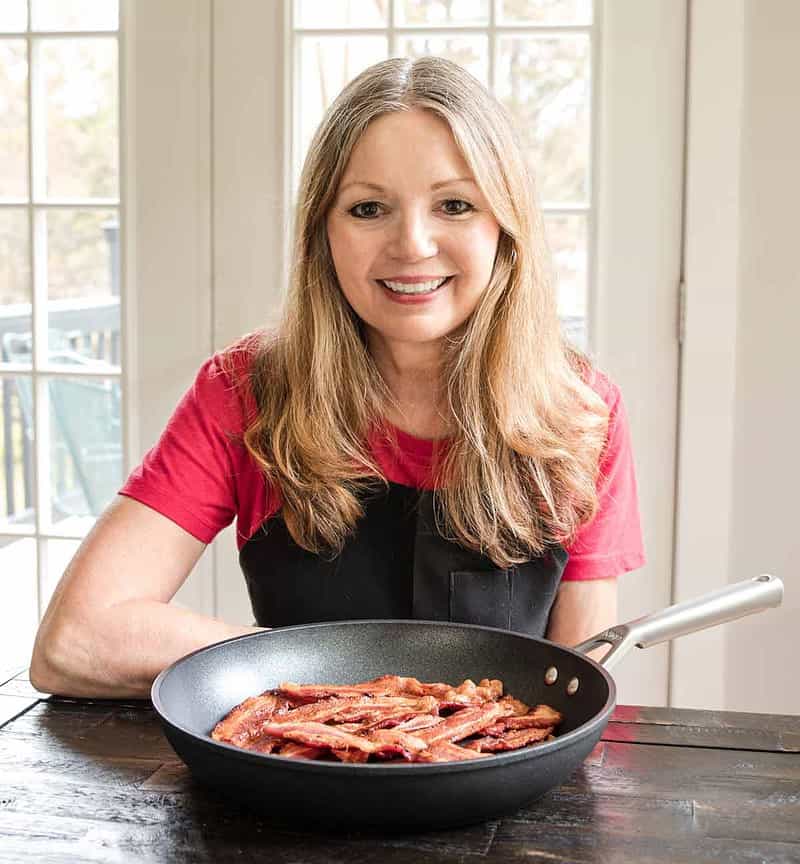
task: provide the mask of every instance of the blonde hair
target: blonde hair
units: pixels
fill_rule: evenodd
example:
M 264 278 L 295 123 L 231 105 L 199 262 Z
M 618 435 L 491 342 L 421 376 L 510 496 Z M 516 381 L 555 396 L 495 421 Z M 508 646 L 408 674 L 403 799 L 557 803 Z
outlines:
M 416 60 L 393 58 L 373 65 L 348 84 L 327 111 L 310 144 L 300 179 L 289 290 L 278 331 L 259 334 L 249 379 L 258 412 L 243 434 L 246 448 L 281 494 L 283 518 L 296 544 L 315 553 L 338 555 L 362 514 L 362 493 L 387 482 L 369 449 L 368 436 L 393 398 L 367 348 L 362 326 L 339 287 L 327 237 L 326 218 L 353 149 L 373 119 L 389 112 L 426 108 L 445 120 L 501 228 L 492 278 L 467 322 L 445 340 L 442 382 L 452 431 L 443 457 L 434 463 L 436 519 L 444 535 L 490 558 L 497 567 L 506 568 L 541 554 L 552 544 L 567 542 L 596 511 L 598 464 L 606 436 L 608 408 L 585 381 L 591 367 L 587 359 L 563 340 L 550 275 L 542 218 L 535 201 L 534 186 L 505 108 L 461 67 L 440 57 L 428 56 Z

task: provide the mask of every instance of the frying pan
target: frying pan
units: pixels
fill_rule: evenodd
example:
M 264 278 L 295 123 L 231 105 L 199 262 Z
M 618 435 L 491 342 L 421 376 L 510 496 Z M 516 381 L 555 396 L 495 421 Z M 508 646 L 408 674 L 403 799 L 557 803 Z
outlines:
M 150 696 L 172 746 L 198 780 L 283 822 L 301 820 L 305 829 L 334 826 L 354 829 L 431 830 L 480 822 L 515 811 L 566 780 L 597 744 L 615 706 L 616 688 L 609 671 L 634 645 L 642 648 L 780 604 L 784 590 L 780 578 L 763 575 L 610 629 L 572 649 L 512 631 L 458 623 L 411 620 L 359 620 L 290 626 L 237 637 L 195 651 L 167 667 L 154 681 Z M 209 736 L 214 725 L 240 701 L 290 680 L 301 683 L 355 683 L 385 674 L 412 676 L 422 681 L 459 683 L 466 679 L 498 678 L 505 683 L 505 691 L 531 705 L 546 703 L 562 712 L 564 719 L 553 741 L 476 760 L 427 764 L 318 762 L 257 753 L 215 741 Z M 584 653 L 601 645 L 612 646 L 599 664 Z

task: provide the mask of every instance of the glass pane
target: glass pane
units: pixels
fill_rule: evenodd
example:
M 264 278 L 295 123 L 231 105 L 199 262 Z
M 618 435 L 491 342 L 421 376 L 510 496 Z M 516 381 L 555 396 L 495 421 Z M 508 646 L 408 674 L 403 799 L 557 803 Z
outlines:
M 468 37 L 462 36 L 447 38 L 431 35 L 420 35 L 399 40 L 401 55 L 415 59 L 423 56 L 434 55 L 446 58 L 462 66 L 481 82 L 484 86 L 488 88 L 488 38 L 483 36 Z
M 80 545 L 81 540 L 50 539 L 44 540 L 41 609 L 45 610 L 62 575 Z
M 93 522 L 122 486 L 121 402 L 119 380 L 100 378 L 86 379 L 60 377 L 49 379 L 50 463 L 50 523 L 64 530 L 85 534 Z
M 28 338 L 31 331 L 31 291 L 28 216 L 27 211 L 21 208 L 2 208 L 0 212 L 0 363 L 11 360 L 10 353 L 20 350 L 17 344 L 19 334 L 27 334 Z
M 25 40 L 0 40 L 0 198 L 28 198 L 28 154 L 27 69 L 26 46 Z
M 33 449 L 33 411 L 31 378 L 27 376 L 0 376 L 0 532 L 4 527 L 26 525 L 33 530 L 35 519 L 34 504 Z
M 545 221 L 548 245 L 551 255 L 558 296 L 558 313 L 565 331 L 573 343 L 585 350 L 586 346 L 587 292 L 587 218 L 583 215 L 565 215 L 551 216 L 545 215 Z
M 29 663 L 38 622 L 36 559 L 36 542 L 34 538 L 18 538 L 0 537 L 0 614 L 0 671 L 6 678 L 27 667 Z
M 504 37 L 499 40 L 497 83 L 496 94 L 512 114 L 523 148 L 528 152 L 537 184 L 539 200 L 543 203 L 585 203 L 588 198 L 588 168 L 590 144 L 590 41 L 587 35 L 556 37 Z
M 346 84 L 367 67 L 386 58 L 388 54 L 388 43 L 386 37 L 302 37 L 300 46 L 301 66 L 298 100 L 300 115 L 300 149 L 298 155 L 301 161 L 325 111 Z
M 46 211 L 47 237 L 48 315 L 50 362 L 91 365 L 101 361 L 118 365 L 120 341 L 119 268 L 119 227 L 115 210 L 82 210 L 61 209 Z
M 564 24 L 581 25 L 592 24 L 593 5 L 592 0 L 499 0 L 498 23 L 504 23 L 558 25 Z
M 86 30 L 114 30 L 118 28 L 118 0 L 31 0 L 32 29 L 59 31 Z
M 26 0 L 3 0 L 0 4 L 0 32 L 14 32 L 25 31 L 27 27 L 27 7 Z
M 114 38 L 44 40 L 41 45 L 41 58 L 47 90 L 47 193 L 48 197 L 117 198 L 119 186 L 117 100 L 117 42 Z
M 295 0 L 295 27 L 313 29 L 388 26 L 388 0 L 327 0 Z
M 396 0 L 396 24 L 406 26 L 424 26 L 434 24 L 440 25 L 451 24 L 460 26 L 469 25 L 488 25 L 489 9 L 489 0 Z

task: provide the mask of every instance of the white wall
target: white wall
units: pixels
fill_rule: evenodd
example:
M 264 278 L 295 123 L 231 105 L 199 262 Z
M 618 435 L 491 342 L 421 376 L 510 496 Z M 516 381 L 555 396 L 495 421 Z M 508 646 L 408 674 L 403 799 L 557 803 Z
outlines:
M 797 108 L 797 83 L 800 79 L 800 4 L 793 0 L 695 0 L 691 8 L 686 217 L 685 224 L 686 334 L 683 353 L 675 587 L 676 601 L 768 571 L 783 578 L 787 590 L 783 606 L 673 643 L 671 701 L 672 705 L 800 714 L 800 689 L 792 685 L 797 677 L 785 661 L 794 654 L 794 622 L 798 621 L 797 571 L 800 554 L 797 489 L 800 484 L 798 376 L 800 369 L 800 272 L 796 204 L 800 197 L 800 118 Z
M 800 4 L 794 0 L 762 0 L 746 4 L 739 269 L 732 487 L 730 577 L 734 582 L 764 570 L 784 578 L 786 593 L 783 607 L 768 614 L 754 617 L 727 631 L 724 680 L 726 705 L 734 709 L 800 713 L 800 690 L 797 672 L 788 660 L 796 655 L 795 642 L 800 616 L 800 527 L 800 453 L 800 227 L 797 210 L 800 199 L 800 117 L 798 89 L 800 82 Z

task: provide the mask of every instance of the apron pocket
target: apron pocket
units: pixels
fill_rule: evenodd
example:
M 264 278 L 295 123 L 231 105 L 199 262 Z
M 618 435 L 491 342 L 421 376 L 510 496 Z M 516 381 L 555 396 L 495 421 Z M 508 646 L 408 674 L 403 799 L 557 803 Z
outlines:
M 449 621 L 509 629 L 511 625 L 512 595 L 512 570 L 503 570 L 463 571 L 450 571 L 449 598 Z

